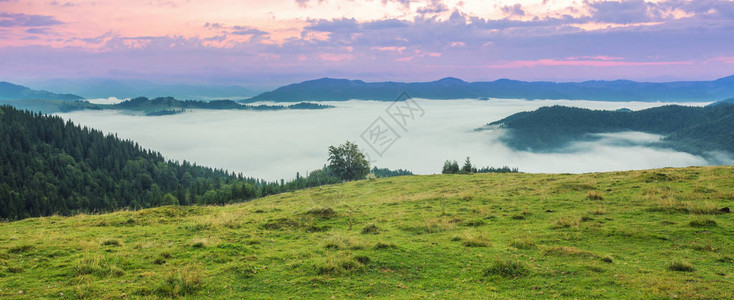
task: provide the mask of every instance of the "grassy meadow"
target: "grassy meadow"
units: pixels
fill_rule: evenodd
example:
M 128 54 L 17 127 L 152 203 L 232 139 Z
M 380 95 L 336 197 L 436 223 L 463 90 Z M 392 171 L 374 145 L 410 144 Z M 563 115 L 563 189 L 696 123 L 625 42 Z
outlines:
M 0 223 L 0 297 L 21 298 L 253 298 L 595 298 L 734 298 L 734 214 L 720 211 L 724 207 L 734 208 L 734 167 L 693 167 L 637 171 L 582 174 L 495 174 L 409 176 L 358 181 L 281 194 L 228 206 L 169 206 L 138 211 L 123 211 L 99 215 L 56 216 Z

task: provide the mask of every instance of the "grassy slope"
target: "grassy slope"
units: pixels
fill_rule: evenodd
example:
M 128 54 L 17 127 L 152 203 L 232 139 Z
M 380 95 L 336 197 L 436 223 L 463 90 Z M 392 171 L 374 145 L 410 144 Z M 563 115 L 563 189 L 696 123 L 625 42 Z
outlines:
M 258 298 L 367 297 L 492 297 L 509 298 L 546 297 L 665 298 L 669 297 L 734 298 L 734 214 L 715 214 L 715 208 L 734 207 L 734 167 L 698 167 L 694 168 L 570 175 L 504 174 L 412 176 L 355 182 L 272 196 L 247 203 L 221 207 L 170 207 L 96 215 L 36 218 L 0 224 L 0 297 L 78 297 L 109 298 L 151 296 L 246 297 Z M 669 270 L 674 262 L 688 263 L 695 269 L 690 272 Z M 363 234 L 362 229 L 373 223 L 380 232 Z M 604 199 L 589 199 L 590 191 L 599 192 Z M 314 209 L 332 207 L 336 216 Z M 350 210 L 353 217 L 353 229 L 349 231 Z

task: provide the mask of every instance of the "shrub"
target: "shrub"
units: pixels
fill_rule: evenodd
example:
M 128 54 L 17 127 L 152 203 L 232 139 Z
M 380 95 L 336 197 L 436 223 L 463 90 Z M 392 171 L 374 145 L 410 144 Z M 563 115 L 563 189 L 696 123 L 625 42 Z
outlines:
M 697 219 L 689 222 L 689 225 L 693 227 L 713 227 L 717 226 L 717 224 L 715 220 L 709 219 Z
M 395 248 L 398 246 L 394 245 L 396 244 L 390 243 L 377 242 L 374 247 L 374 249 L 384 249 Z
M 364 227 L 361 232 L 363 234 L 379 234 L 380 230 L 379 229 L 376 225 L 372 224 L 371 224 Z
M 498 259 L 484 271 L 484 276 L 499 276 L 507 278 L 515 278 L 527 275 L 529 271 L 528 267 L 523 263 L 516 260 L 512 260 L 506 259 L 502 260 Z
M 668 269 L 672 271 L 687 272 L 693 272 L 694 270 L 693 266 L 689 263 L 685 262 L 675 262 L 668 266 Z
M 613 262 L 613 258 L 609 255 L 607 255 L 601 258 L 602 261 L 607 263 L 611 263 Z
M 107 246 L 120 246 L 123 244 L 118 240 L 114 239 L 110 239 L 102 242 L 102 245 Z
M 363 264 L 367 264 L 371 262 L 371 259 L 367 256 L 361 255 L 359 256 L 355 256 L 354 259 L 360 263 Z
M 329 219 L 333 218 L 337 216 L 337 214 L 332 208 L 328 207 L 324 208 L 315 208 L 310 210 L 306 212 L 306 214 L 322 219 Z
M 35 247 L 31 245 L 17 245 L 19 246 L 14 246 L 9 248 L 8 251 L 9 253 L 13 253 L 15 254 L 27 252 L 32 250 L 36 248 Z
M 478 219 L 476 220 L 470 220 L 463 223 L 464 226 L 471 227 L 478 227 L 482 226 L 486 224 L 485 221 L 481 220 L 482 219 Z

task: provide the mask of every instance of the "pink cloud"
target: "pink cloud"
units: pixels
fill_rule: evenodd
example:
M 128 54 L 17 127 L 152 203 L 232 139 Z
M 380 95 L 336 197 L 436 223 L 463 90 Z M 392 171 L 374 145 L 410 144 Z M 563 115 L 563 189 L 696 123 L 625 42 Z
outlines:
M 537 60 L 519 60 L 486 66 L 486 68 L 499 69 L 526 68 L 541 66 L 581 66 L 604 67 L 615 67 L 638 66 L 655 66 L 678 65 L 689 65 L 695 63 L 692 61 L 661 61 L 641 62 L 610 60 L 582 60 L 564 59 L 560 60 L 554 59 L 539 59 Z
M 594 60 L 609 61 L 613 61 L 622 60 L 625 58 L 619 57 L 605 56 L 601 55 L 599 56 L 581 56 L 569 57 L 564 60 Z
M 721 56 L 714 59 L 717 61 L 722 62 L 726 64 L 734 64 L 734 56 Z
M 380 51 L 395 52 L 401 53 L 407 48 L 403 46 L 401 47 L 388 46 L 390 47 L 370 47 L 370 50 L 376 51 Z
M 355 57 L 351 54 L 340 54 L 328 53 L 324 53 L 319 55 L 319 58 L 325 61 L 338 62 L 346 60 L 351 60 Z

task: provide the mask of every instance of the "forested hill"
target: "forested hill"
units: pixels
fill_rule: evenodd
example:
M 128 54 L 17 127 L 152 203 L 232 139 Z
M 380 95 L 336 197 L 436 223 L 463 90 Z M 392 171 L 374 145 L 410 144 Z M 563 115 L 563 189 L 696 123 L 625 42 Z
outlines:
M 532 112 L 521 112 L 487 125 L 510 129 L 511 131 L 503 137 L 503 142 L 516 149 L 538 151 L 542 152 L 558 150 L 566 146 L 571 142 L 583 139 L 593 139 L 593 134 L 610 132 L 639 131 L 665 135 L 666 137 L 657 145 L 701 155 L 711 151 L 727 151 L 734 154 L 734 105 L 724 104 L 715 106 L 693 107 L 672 105 L 652 108 L 638 111 L 621 110 L 615 111 L 604 111 L 560 106 L 544 107 Z
M 10 106 L 0 106 L 0 219 L 19 219 L 27 217 L 57 214 L 67 215 L 82 212 L 102 212 L 126 208 L 135 209 L 171 204 L 220 204 L 234 202 L 326 183 L 334 180 L 323 176 L 323 172 L 312 172 L 308 178 L 299 177 L 294 181 L 267 182 L 193 164 L 186 162 L 180 163 L 167 160 L 159 153 L 141 148 L 137 143 L 104 134 L 100 131 L 81 127 L 55 116 L 49 116 L 17 110 Z
M 79 100 L 84 98 L 71 94 L 59 94 L 41 90 L 34 90 L 24 86 L 18 85 L 2 81 L 4 82 L 0 82 L 0 100 L 11 100 L 34 99 L 56 100 L 69 101 Z
M 532 99 L 560 99 L 614 101 L 709 101 L 734 97 L 734 75 L 711 81 L 647 82 L 638 82 L 626 80 L 571 82 L 532 82 L 502 79 L 490 82 L 467 82 L 457 78 L 446 78 L 430 82 L 366 82 L 359 80 L 324 78 L 287 85 L 256 96 L 246 101 L 339 101 L 355 99 L 391 101 L 405 91 L 412 97 L 430 99 L 487 98 Z

